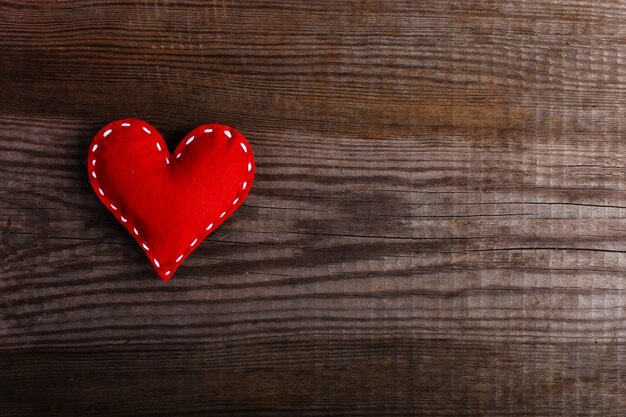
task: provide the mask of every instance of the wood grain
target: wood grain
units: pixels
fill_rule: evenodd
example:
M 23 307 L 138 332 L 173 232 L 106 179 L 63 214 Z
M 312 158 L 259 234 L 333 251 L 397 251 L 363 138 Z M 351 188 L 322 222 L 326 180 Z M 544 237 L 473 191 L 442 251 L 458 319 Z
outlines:
M 0 404 L 4 416 L 258 415 L 619 416 L 626 414 L 626 325 L 626 179 L 624 175 L 626 96 L 626 5 L 617 1 L 329 1 L 291 2 L 275 0 L 134 2 L 94 1 L 0 1 Z M 164 133 L 171 150 L 192 127 L 209 122 L 231 124 L 247 136 L 255 150 L 258 172 L 252 193 L 237 213 L 195 251 L 171 282 L 163 286 L 134 242 L 92 194 L 86 174 L 85 157 L 90 139 L 106 122 L 129 116 L 145 119 Z

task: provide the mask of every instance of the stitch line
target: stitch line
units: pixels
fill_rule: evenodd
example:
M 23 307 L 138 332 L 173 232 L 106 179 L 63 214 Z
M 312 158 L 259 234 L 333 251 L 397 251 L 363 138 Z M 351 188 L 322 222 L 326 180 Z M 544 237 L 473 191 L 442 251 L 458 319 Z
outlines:
M 129 229 L 131 227 L 135 236 L 139 237 L 139 232 L 136 227 L 130 224 L 127 218 L 120 213 L 119 218 L 122 223 L 128 224 Z M 97 176 L 95 170 L 92 170 L 92 177 L 94 178 L 98 192 L 102 197 L 106 197 L 103 189 L 97 185 Z M 180 158 L 185 148 L 195 139 L 195 135 L 186 140 L 183 150 L 176 155 L 176 159 Z M 238 143 L 246 155 L 248 153 L 247 146 L 242 142 Z M 202 236 L 202 234 L 192 241 L 189 247 L 194 247 Z M 225 136 L 232 139 L 232 133 L 227 128 L 223 132 Z M 119 212 L 118 207 L 109 201 L 109 207 L 114 211 Z M 150 251 L 146 241 L 140 244 L 146 252 Z M 101 136 L 106 137 L 112 133 L 113 129 L 107 129 Z M 233 207 L 241 200 L 239 195 L 231 202 Z M 99 143 L 94 143 L 91 150 L 93 154 L 98 149 Z M 156 258 L 152 258 L 155 266 L 159 269 L 161 265 Z M 252 167 L 252 163 L 249 159 L 247 166 L 247 171 L 251 173 Z M 248 182 L 244 180 L 240 190 L 246 190 Z M 214 223 L 210 223 L 205 230 L 207 232 L 213 229 Z M 183 252 L 174 262 L 179 263 L 185 255 Z M 142 125 L 142 129 L 148 134 L 153 133 L 146 127 Z M 223 211 L 218 218 L 223 219 L 228 211 Z M 214 129 L 206 128 L 203 133 L 212 133 Z M 126 122 L 120 125 L 128 128 L 131 124 Z M 96 158 L 94 157 L 91 162 L 94 168 L 96 164 Z M 157 141 L 156 146 L 159 151 L 163 151 L 160 145 Z M 165 271 L 165 276 L 170 276 L 171 270 Z M 171 164 L 167 155 L 165 158 L 168 165 Z M 94 141 L 98 142 L 97 136 Z

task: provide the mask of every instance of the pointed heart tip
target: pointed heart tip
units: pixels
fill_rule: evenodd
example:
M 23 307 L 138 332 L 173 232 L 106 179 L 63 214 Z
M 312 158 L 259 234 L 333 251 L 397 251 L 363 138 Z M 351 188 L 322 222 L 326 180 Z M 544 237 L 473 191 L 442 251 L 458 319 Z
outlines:
M 158 271 L 157 272 L 157 273 L 165 285 L 172 277 L 173 275 L 173 273 L 172 273 L 168 275 L 164 275 L 166 274 Z

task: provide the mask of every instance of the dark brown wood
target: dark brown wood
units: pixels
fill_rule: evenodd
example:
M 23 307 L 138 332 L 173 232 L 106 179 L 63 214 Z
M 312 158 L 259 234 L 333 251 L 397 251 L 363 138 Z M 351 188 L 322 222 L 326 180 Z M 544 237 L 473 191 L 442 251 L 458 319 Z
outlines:
M 216 1 L 146 2 L 81 0 L 24 2 L 0 0 L 0 414 L 4 416 L 407 415 L 472 416 L 622 416 L 626 414 L 626 181 L 624 159 L 626 148 L 626 8 L 619 2 L 605 0 L 521 1 Z M 164 133 L 171 150 L 189 129 L 206 122 L 230 124 L 245 134 L 255 149 L 258 171 L 252 194 L 239 211 L 195 251 L 169 284 L 162 284 L 137 246 L 92 194 L 84 160 L 91 137 L 108 121 L 129 116 L 145 119 Z

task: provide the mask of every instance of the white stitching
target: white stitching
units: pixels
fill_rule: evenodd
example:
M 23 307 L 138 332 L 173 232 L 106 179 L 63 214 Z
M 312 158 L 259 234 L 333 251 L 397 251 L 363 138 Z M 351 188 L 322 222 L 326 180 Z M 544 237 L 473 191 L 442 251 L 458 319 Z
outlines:
M 142 128 L 146 133 L 151 134 L 151 131 L 144 126 Z
M 247 153 L 248 149 L 246 145 L 242 142 L 239 143 L 244 152 Z M 224 133 L 227 137 L 232 138 L 232 134 L 230 130 L 224 130 Z M 191 136 L 184 144 L 189 145 L 195 138 L 195 136 Z M 108 129 L 103 133 L 103 137 L 107 137 L 112 131 L 112 129 Z M 198 243 L 199 238 L 195 238 L 189 247 L 193 247 Z M 118 208 L 112 203 L 108 204 L 113 211 L 118 211 Z M 127 218 L 120 214 L 120 220 L 124 223 L 128 222 Z M 206 231 L 210 231 L 213 227 L 215 223 L 211 223 L 206 227 Z M 153 258 L 154 263 L 158 269 L 161 266 L 157 259 Z M 97 188 L 101 196 L 105 196 L 104 190 L 100 187 Z M 97 143 L 92 146 L 92 152 L 95 152 L 99 146 Z M 242 190 L 247 189 L 247 181 L 242 182 Z M 247 167 L 249 173 L 252 169 L 252 163 L 250 160 Z M 234 206 L 238 203 L 241 197 L 237 197 L 232 203 Z M 133 227 L 133 232 L 136 236 L 140 236 L 136 227 Z M 183 258 L 185 254 L 181 254 L 176 260 L 176 262 L 180 262 Z M 150 250 L 146 243 L 142 243 L 142 247 L 147 251 Z M 224 218 L 228 212 L 225 211 L 220 214 L 219 218 Z M 152 132 L 145 127 L 141 127 L 146 133 L 151 134 Z M 209 128 L 204 130 L 205 133 L 212 133 L 214 130 Z M 162 148 L 158 142 L 156 144 L 158 150 L 162 152 Z M 182 156 L 182 152 L 180 152 L 176 155 L 176 159 L 178 159 Z M 95 157 L 92 161 L 92 166 L 96 166 L 96 160 Z M 97 178 L 96 172 L 92 170 L 92 177 Z M 170 163 L 169 157 L 165 157 L 167 165 Z M 130 126 L 130 123 L 122 123 L 122 126 Z M 165 275 L 169 276 L 172 271 L 166 271 Z

